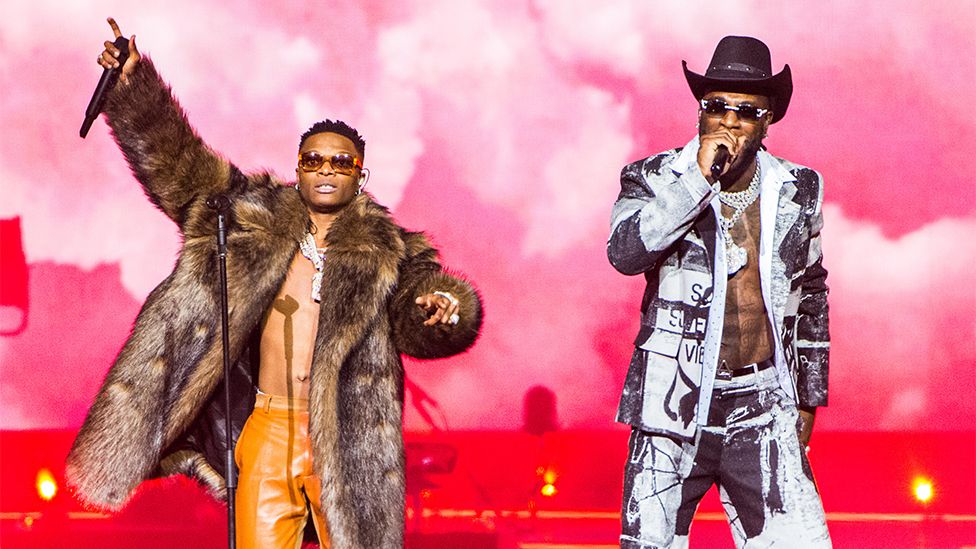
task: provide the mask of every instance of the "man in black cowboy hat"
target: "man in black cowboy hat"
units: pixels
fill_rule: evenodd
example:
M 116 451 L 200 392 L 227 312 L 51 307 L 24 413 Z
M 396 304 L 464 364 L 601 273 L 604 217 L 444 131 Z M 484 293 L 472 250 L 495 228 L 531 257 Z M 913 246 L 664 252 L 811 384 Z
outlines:
M 625 469 L 621 547 L 686 547 L 691 520 L 702 496 L 713 484 L 718 485 L 737 547 L 831 547 L 823 510 L 806 456 L 816 407 L 826 405 L 829 339 L 826 276 L 821 254 L 823 184 L 819 173 L 767 153 L 761 144 L 769 126 L 784 117 L 793 91 L 789 66 L 773 75 L 768 47 L 755 38 L 730 36 L 721 40 L 704 75 L 683 70 L 699 106 L 698 135 L 686 145 L 625 166 L 621 174 L 621 190 L 613 209 L 608 255 L 615 268 L 627 275 L 643 274 L 648 282 L 642 304 L 641 324 L 616 419 L 631 426 L 630 450 Z

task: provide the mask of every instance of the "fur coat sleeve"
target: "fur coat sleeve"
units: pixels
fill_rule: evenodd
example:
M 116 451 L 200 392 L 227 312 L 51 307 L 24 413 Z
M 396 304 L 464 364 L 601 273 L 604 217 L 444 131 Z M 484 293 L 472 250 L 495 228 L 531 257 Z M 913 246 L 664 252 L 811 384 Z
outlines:
M 459 353 L 472 346 L 479 334 L 482 320 L 482 303 L 476 290 L 462 277 L 444 270 L 438 262 L 437 251 L 432 248 L 423 233 L 407 233 L 403 236 L 407 256 L 400 269 L 400 280 L 390 306 L 393 323 L 393 336 L 395 345 L 401 353 L 420 359 L 442 358 Z M 437 291 L 448 292 L 460 301 L 459 322 L 456 326 L 437 325 L 431 326 L 422 325 L 427 317 L 414 301 L 417 297 Z
M 108 96 L 105 106 L 106 119 L 134 175 L 141 184 L 151 201 L 182 228 L 190 208 L 195 201 L 202 201 L 214 194 L 227 190 L 231 182 L 231 165 L 208 147 L 194 131 L 168 85 L 160 78 L 150 57 L 144 57 L 137 65 L 125 84 L 119 83 Z

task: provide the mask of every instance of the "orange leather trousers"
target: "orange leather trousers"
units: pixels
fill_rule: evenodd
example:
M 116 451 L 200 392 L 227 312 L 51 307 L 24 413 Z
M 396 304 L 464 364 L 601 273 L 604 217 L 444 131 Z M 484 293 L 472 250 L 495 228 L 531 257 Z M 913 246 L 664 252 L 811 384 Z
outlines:
M 303 533 L 310 512 L 322 549 L 330 548 L 328 529 L 320 506 L 321 482 L 312 469 L 311 447 L 308 432 L 308 416 L 307 401 L 259 393 L 252 413 L 244 425 L 235 448 L 235 460 L 240 472 L 236 497 L 236 530 L 238 547 L 242 549 L 300 548 L 303 538 Z

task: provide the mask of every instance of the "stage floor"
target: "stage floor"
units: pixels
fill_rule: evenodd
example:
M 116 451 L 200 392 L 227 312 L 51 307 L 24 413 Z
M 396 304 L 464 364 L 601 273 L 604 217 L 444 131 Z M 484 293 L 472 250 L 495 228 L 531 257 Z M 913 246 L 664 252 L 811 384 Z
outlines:
M 535 437 L 517 432 L 408 433 L 407 548 L 591 549 L 617 547 L 621 469 L 626 449 L 626 431 L 561 432 Z M 823 497 L 835 548 L 976 548 L 976 433 L 821 433 L 815 435 L 811 459 Z M 0 432 L 0 547 L 147 547 L 225 547 L 226 508 L 181 476 L 144 483 L 125 510 L 113 516 L 88 512 L 63 490 L 50 502 L 41 501 L 34 486 L 38 469 L 47 467 L 62 484 L 62 463 L 75 433 L 68 431 Z M 701 503 L 691 532 L 691 548 L 732 548 L 731 536 L 714 488 Z M 417 466 L 423 456 L 454 460 L 450 472 Z M 912 485 L 922 477 L 932 483 L 932 497 L 926 503 L 916 499 Z M 541 492 L 548 480 L 555 491 L 550 497 Z

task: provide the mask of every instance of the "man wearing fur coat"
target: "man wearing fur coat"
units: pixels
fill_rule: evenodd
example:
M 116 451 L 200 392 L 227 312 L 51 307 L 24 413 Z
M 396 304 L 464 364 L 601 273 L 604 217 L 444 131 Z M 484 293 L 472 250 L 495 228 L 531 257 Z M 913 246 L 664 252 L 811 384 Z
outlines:
M 468 282 L 444 272 L 424 234 L 403 230 L 362 188 L 369 174 L 363 167 L 365 142 L 354 129 L 340 122 L 319 122 L 301 137 L 295 185 L 284 185 L 268 173 L 246 174 L 203 144 L 149 58 L 140 57 L 133 35 L 119 83 L 106 100 L 105 116 L 132 170 L 151 201 L 178 225 L 184 241 L 174 271 L 150 294 L 92 406 L 67 460 L 67 481 L 87 504 L 106 509 L 122 508 L 142 480 L 179 471 L 198 477 L 216 494 L 223 493 L 224 415 L 232 414 L 236 464 L 240 471 L 236 522 L 240 547 L 296 547 L 308 517 L 306 500 L 322 545 L 338 548 L 401 548 L 403 540 L 404 460 L 401 425 L 403 384 L 401 353 L 420 358 L 447 357 L 464 351 L 474 343 L 481 325 L 481 299 Z M 229 199 L 227 257 L 230 346 L 235 375 L 223 380 L 219 288 L 216 266 L 216 213 L 204 203 L 219 193 Z M 107 41 L 98 61 L 105 68 L 119 66 L 116 46 Z M 221 384 L 228 382 L 237 398 L 230 411 L 223 409 Z M 122 36 L 117 25 L 109 20 L 116 37 Z

